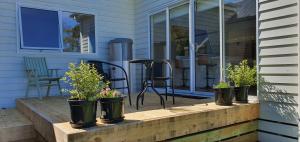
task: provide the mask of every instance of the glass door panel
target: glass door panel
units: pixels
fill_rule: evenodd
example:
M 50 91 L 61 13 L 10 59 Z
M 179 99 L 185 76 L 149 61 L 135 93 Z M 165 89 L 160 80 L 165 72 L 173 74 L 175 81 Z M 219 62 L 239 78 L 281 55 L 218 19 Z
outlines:
M 150 17 L 151 23 L 151 53 L 152 59 L 157 60 L 167 59 L 166 40 L 166 12 L 164 11 Z M 165 66 L 157 67 L 156 65 L 154 72 L 155 76 L 158 76 L 162 77 L 162 76 L 166 75 L 166 68 Z M 163 87 L 164 83 L 161 81 L 157 81 L 159 82 L 155 82 L 155 86 L 158 87 Z
M 174 77 L 174 83 L 175 89 L 186 90 L 190 90 L 190 63 L 189 42 L 189 6 L 190 5 L 187 4 L 174 8 L 170 10 L 170 47 L 170 61 L 172 65 L 173 69 Z
M 195 21 L 195 60 L 195 65 L 196 81 L 195 85 L 196 91 L 211 91 L 213 84 L 215 84 L 219 81 L 220 75 L 220 42 L 219 7 L 219 0 L 196 0 Z
M 229 65 L 229 63 L 234 65 L 239 64 L 242 60 L 247 59 L 250 66 L 255 66 L 256 62 L 256 0 L 224 0 L 224 16 L 225 22 L 224 20 L 225 26 L 225 63 Z M 256 94 L 256 86 L 253 86 L 249 91 L 250 94 Z
M 225 60 L 227 65 L 228 63 L 235 64 L 239 64 L 239 62 L 245 59 L 249 60 L 250 65 L 254 65 L 256 61 L 256 2 L 253 0 L 224 0 L 224 7 L 225 29 Z

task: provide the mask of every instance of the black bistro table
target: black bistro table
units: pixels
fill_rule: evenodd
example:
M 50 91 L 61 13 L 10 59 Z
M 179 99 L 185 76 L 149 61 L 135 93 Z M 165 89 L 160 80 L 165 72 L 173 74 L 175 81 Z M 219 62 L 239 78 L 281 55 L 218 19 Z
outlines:
M 160 97 L 161 104 L 165 109 L 165 103 L 163 98 L 157 90 L 155 89 L 153 80 L 152 79 L 152 73 L 153 69 L 152 65 L 154 61 L 155 60 L 149 59 L 134 59 L 129 61 L 129 67 L 130 69 L 130 64 L 140 64 L 141 66 L 141 82 L 142 86 L 141 91 L 138 95 L 136 101 L 136 109 L 139 109 L 139 100 L 142 96 L 142 104 L 143 106 L 144 99 L 144 95 L 146 91 L 149 87 L 153 89 L 154 93 Z M 145 78 L 144 75 L 144 69 L 145 71 Z

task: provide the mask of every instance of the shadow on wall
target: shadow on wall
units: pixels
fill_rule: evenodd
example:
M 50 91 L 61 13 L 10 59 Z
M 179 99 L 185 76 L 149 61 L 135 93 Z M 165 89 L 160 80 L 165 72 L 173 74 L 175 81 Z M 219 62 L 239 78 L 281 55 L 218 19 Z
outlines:
M 295 85 L 287 84 L 281 85 L 283 84 L 271 83 L 266 81 L 263 77 L 259 77 L 259 84 L 258 88 L 260 93 L 259 92 L 259 97 L 261 104 L 261 115 L 265 116 L 269 114 L 272 115 L 276 114 L 279 116 L 270 116 L 268 117 L 272 117 L 271 120 L 282 119 L 286 120 L 286 122 L 288 122 L 292 123 L 297 121 L 299 117 L 298 118 L 297 107 L 297 102 L 296 98 L 297 94 L 291 93 L 290 93 L 285 89 L 281 89 L 284 88 L 288 88 L 286 87 L 279 88 L 278 86 L 287 86 L 296 87 Z M 266 119 L 268 118 L 264 118 L 262 119 Z

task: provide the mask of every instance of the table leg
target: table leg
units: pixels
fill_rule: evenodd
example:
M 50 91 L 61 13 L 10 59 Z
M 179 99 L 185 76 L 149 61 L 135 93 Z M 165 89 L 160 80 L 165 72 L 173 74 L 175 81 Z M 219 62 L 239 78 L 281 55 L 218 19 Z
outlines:
M 139 101 L 140 97 L 142 96 L 143 98 L 145 91 L 146 93 L 146 91 L 148 87 L 148 85 L 144 86 L 144 89 L 138 94 L 136 102 L 136 107 L 138 111 Z

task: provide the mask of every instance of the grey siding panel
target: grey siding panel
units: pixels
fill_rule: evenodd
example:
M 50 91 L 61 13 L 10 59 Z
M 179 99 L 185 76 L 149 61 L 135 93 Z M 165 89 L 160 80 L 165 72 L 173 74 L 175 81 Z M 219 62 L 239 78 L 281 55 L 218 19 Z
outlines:
M 262 120 L 260 120 L 259 123 L 259 129 L 261 129 L 261 128 L 268 132 L 276 133 L 281 134 L 285 136 L 286 136 L 297 138 L 298 136 L 298 132 L 297 134 L 298 128 L 299 127 L 292 125 L 288 125 L 275 123 Z
M 282 37 L 275 39 L 267 39 L 259 40 L 259 44 L 258 44 L 260 48 L 267 47 L 276 47 L 280 46 L 293 45 L 297 45 L 298 43 L 298 37 L 296 36 L 292 36 L 288 37 Z
M 299 61 L 298 52 L 299 54 L 299 40 L 298 36 L 299 32 L 299 8 L 297 0 L 259 0 L 258 31 L 258 54 L 259 59 L 258 62 L 259 66 L 258 67 L 260 78 L 259 94 L 260 106 L 260 119 L 264 120 L 259 122 L 259 128 L 261 131 L 259 134 L 259 140 L 263 141 L 296 142 L 298 137 L 298 125 L 299 111 L 298 106 L 299 80 L 298 75 L 299 69 L 298 65 Z
M 278 102 L 266 102 L 261 100 L 260 103 L 261 103 L 260 108 L 260 117 L 261 119 L 270 120 L 278 122 L 287 123 L 297 125 L 298 123 L 298 106 L 294 104 L 290 104 L 281 102 L 277 103 Z M 261 129 L 264 130 L 264 128 Z M 271 97 L 273 96 L 268 96 Z M 283 98 L 278 98 L 281 99 Z
M 274 135 L 269 133 L 260 132 L 258 133 L 259 141 L 264 142 L 298 142 L 298 140 L 297 139 L 293 139 L 288 137 L 283 137 L 278 135 Z
M 22 56 L 41 56 L 46 57 L 46 59 L 50 68 L 58 68 L 63 70 L 59 73 L 62 75 L 70 62 L 77 62 L 82 58 L 86 58 L 107 60 L 108 54 L 107 56 L 108 50 L 107 43 L 112 39 L 121 37 L 134 39 L 134 13 L 135 9 L 133 0 L 114 0 L 110 1 L 104 0 L 88 0 L 90 1 L 82 0 L 26 0 L 18 1 L 24 4 L 28 4 L 38 8 L 40 7 L 57 8 L 57 9 L 75 12 L 82 12 L 86 11 L 95 13 L 96 21 L 97 48 L 99 52 L 95 55 L 76 55 L 57 53 L 51 53 L 48 51 L 42 52 L 35 52 L 21 51 L 17 53 L 18 46 L 17 42 L 16 11 L 16 0 L 0 0 L 0 75 L 0 107 L 14 107 L 16 98 L 24 97 L 27 80 L 24 71 L 23 60 Z M 30 89 L 30 96 L 36 96 L 36 89 Z M 57 94 L 57 90 L 54 86 L 50 93 L 53 95 Z M 45 94 L 46 90 L 43 91 Z

